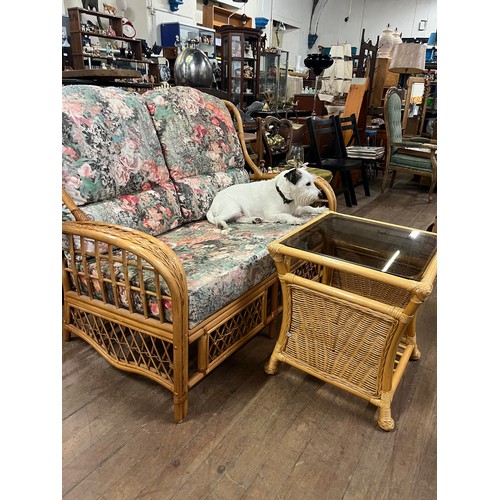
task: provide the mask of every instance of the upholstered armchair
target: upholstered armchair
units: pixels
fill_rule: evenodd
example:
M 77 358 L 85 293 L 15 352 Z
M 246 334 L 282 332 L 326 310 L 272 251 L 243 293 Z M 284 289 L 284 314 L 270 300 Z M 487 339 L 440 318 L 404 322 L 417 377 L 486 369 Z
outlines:
M 428 195 L 429 202 L 431 202 L 437 181 L 437 141 L 418 136 L 414 137 L 403 137 L 401 118 L 401 100 L 396 87 L 391 87 L 386 94 L 384 106 L 384 116 L 387 138 L 386 162 L 381 191 L 384 192 L 390 177 L 389 187 L 393 187 L 394 181 L 398 171 L 403 171 L 430 178 L 430 187 Z

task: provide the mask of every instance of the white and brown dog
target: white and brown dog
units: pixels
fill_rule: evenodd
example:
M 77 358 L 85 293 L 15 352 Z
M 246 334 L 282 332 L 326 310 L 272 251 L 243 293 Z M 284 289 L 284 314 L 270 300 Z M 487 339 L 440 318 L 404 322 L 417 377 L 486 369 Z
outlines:
M 315 175 L 308 172 L 306 168 L 295 168 L 282 172 L 273 179 L 233 185 L 226 188 L 217 193 L 207 214 L 208 221 L 222 229 L 227 229 L 227 222 L 244 223 L 253 223 L 272 222 L 290 224 L 301 224 L 306 222 L 298 217 L 302 215 L 319 214 L 328 208 L 324 207 L 314 207 L 308 206 L 319 200 L 320 192 L 314 184 Z

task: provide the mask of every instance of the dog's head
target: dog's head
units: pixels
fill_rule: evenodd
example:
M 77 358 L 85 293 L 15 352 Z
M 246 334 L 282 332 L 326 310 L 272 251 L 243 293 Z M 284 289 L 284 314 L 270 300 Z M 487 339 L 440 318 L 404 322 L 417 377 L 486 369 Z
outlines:
M 321 193 L 316 187 L 314 183 L 315 175 L 308 172 L 306 168 L 294 168 L 283 172 L 278 176 L 276 185 L 286 198 L 294 201 L 297 206 L 307 206 L 318 200 Z

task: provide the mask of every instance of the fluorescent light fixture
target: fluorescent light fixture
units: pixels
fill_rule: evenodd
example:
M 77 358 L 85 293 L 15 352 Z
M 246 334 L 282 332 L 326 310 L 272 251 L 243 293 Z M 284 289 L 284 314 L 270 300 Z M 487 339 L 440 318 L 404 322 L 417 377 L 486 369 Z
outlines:
M 399 255 L 400 254 L 400 250 L 397 250 L 393 255 L 387 262 L 383 269 L 382 268 L 382 272 L 386 272 L 390 267 Z

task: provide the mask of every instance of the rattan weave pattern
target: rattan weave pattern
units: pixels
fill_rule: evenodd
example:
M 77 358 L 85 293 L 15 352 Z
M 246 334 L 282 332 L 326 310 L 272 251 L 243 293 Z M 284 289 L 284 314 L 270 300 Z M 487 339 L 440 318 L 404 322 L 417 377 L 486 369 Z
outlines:
M 112 322 L 94 314 L 77 309 L 71 308 L 71 317 L 73 328 L 79 328 L 78 334 L 113 361 L 122 366 L 127 366 L 135 371 L 148 372 L 150 377 L 161 380 L 163 385 L 173 386 L 173 343 L 145 334 L 116 322 Z
M 239 312 L 218 328 L 210 332 L 209 349 L 209 364 L 220 356 L 225 354 L 231 347 L 247 337 L 251 332 L 263 327 L 264 321 L 264 295 L 260 295 L 244 309 Z
M 406 307 L 411 297 L 411 293 L 408 291 L 395 286 L 372 279 L 360 276 L 352 273 L 335 271 L 331 274 L 332 278 L 328 284 L 340 289 L 358 294 L 364 297 L 380 301 L 386 304 L 402 308 Z
M 295 285 L 289 285 L 293 305 L 290 326 L 283 352 L 286 357 L 305 364 L 332 381 L 361 392 L 368 397 L 380 397 L 382 374 L 387 351 L 397 327 L 397 322 L 394 318 L 358 305 Z M 326 314 L 329 320 L 324 320 Z

